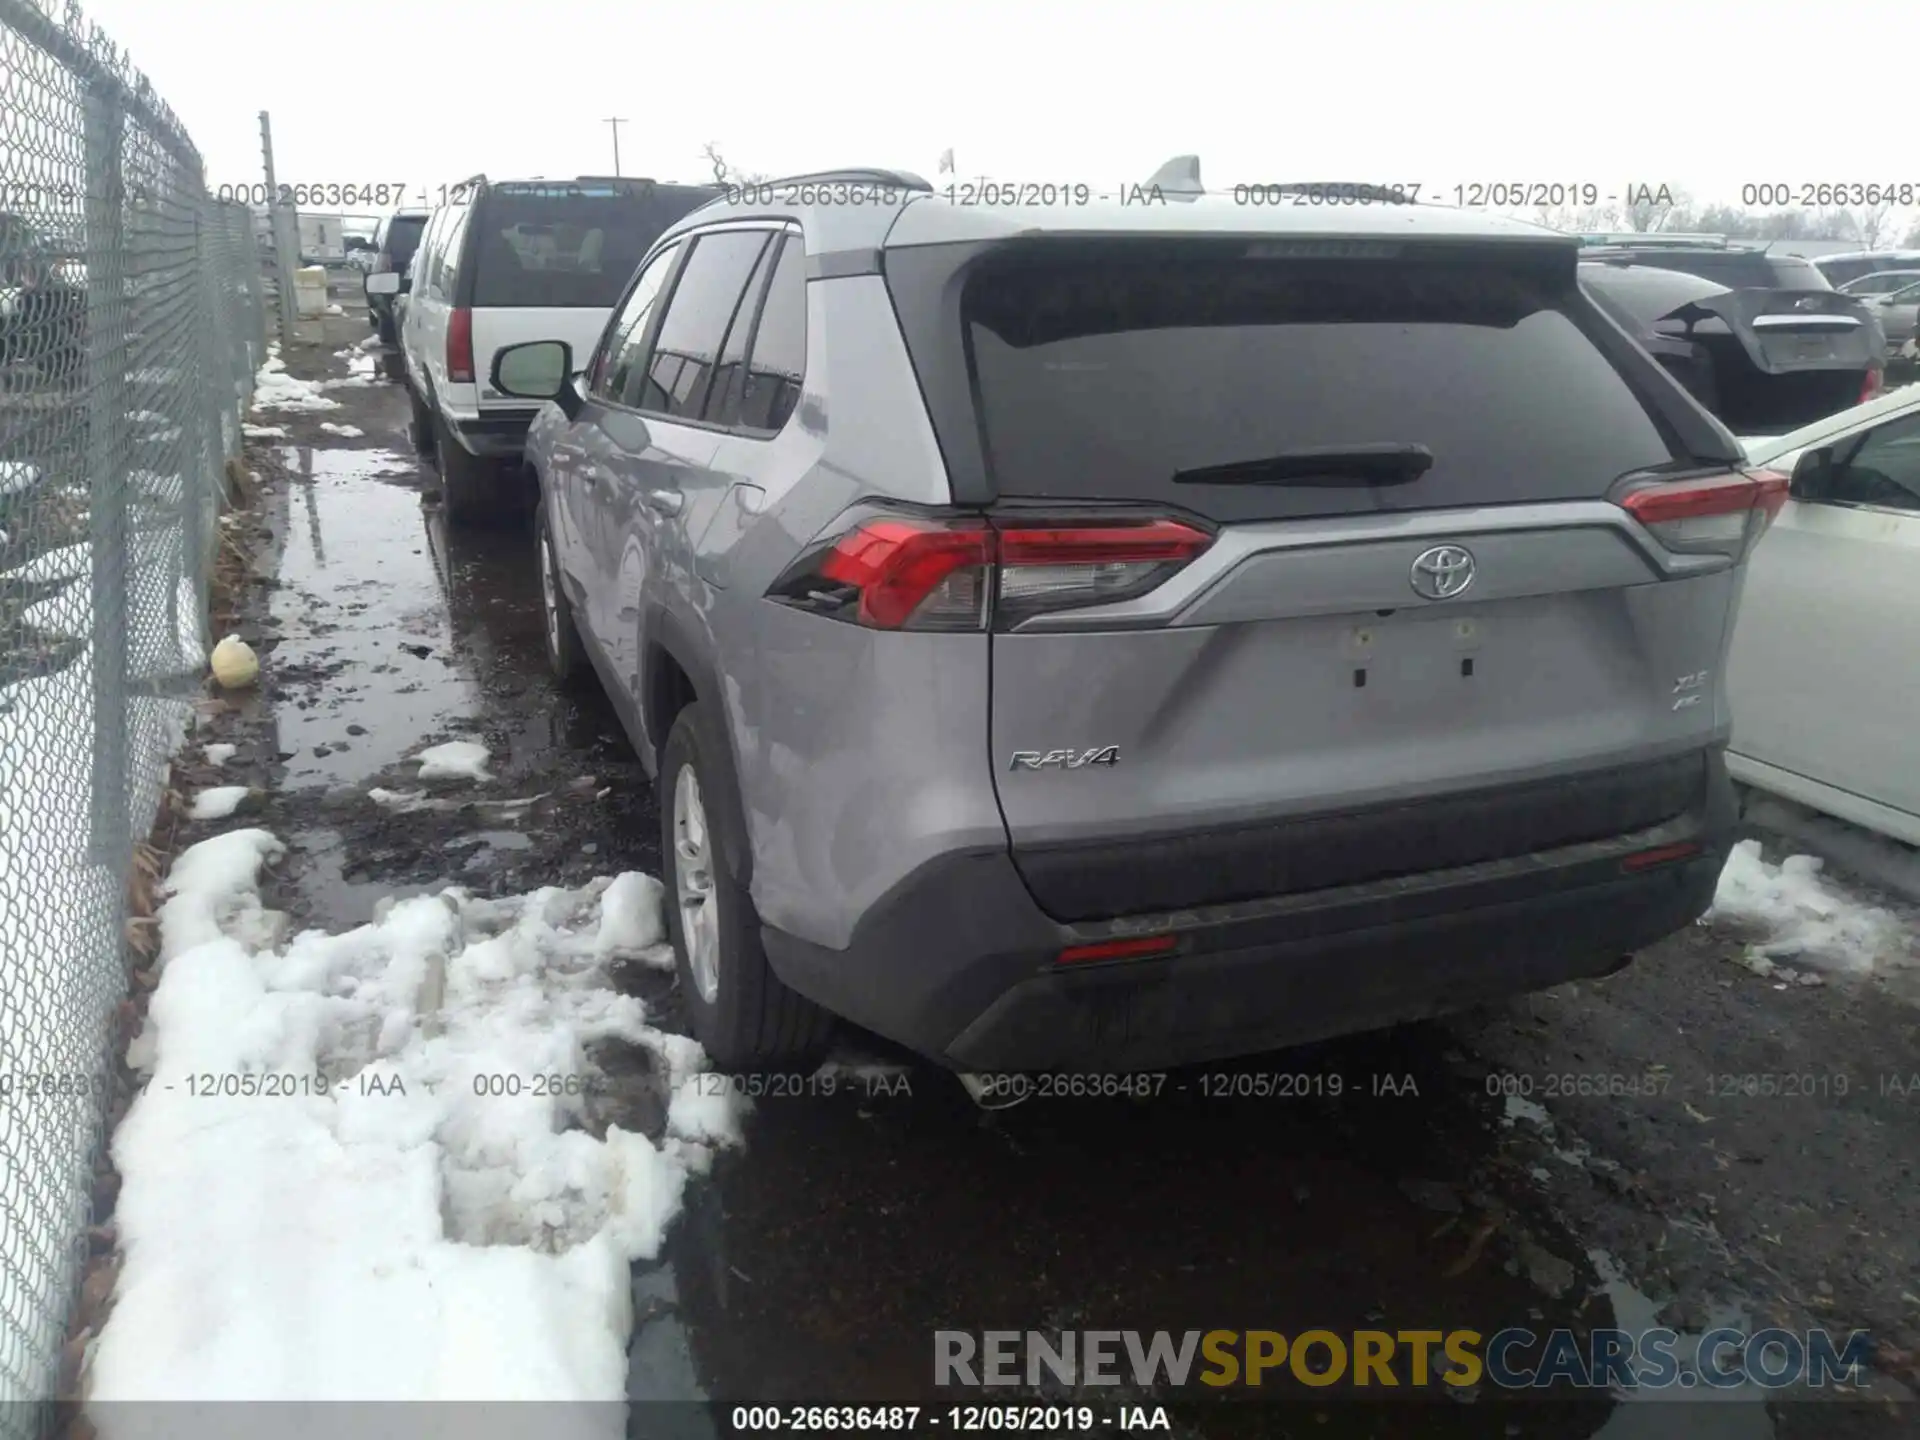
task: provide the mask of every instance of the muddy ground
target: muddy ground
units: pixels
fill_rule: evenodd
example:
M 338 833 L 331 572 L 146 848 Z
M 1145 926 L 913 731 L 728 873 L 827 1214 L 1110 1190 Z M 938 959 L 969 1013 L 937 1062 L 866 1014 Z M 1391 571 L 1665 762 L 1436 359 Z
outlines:
M 637 1273 L 634 1398 L 955 1403 L 932 1387 L 932 1332 L 938 1329 L 1430 1329 L 1732 1323 L 1871 1330 L 1886 1373 L 1913 1387 L 1920 1340 L 1920 1010 L 1883 980 L 1788 987 L 1735 965 L 1743 937 L 1698 927 L 1646 953 L 1623 974 L 1440 1022 L 1248 1062 L 1241 1073 L 1307 1076 L 1305 1098 L 1208 1098 L 1197 1076 L 1174 1076 L 1155 1100 L 1041 1100 L 995 1114 L 977 1110 L 950 1078 L 857 1035 L 848 1045 L 903 1067 L 883 1092 L 848 1079 L 835 1096 L 761 1100 L 744 1146 L 693 1191 L 662 1264 Z M 199 736 L 241 747 L 226 769 L 183 778 L 261 787 L 254 818 L 290 843 L 275 899 L 301 922 L 337 928 L 367 920 L 380 898 L 456 883 L 494 894 L 660 866 L 656 809 L 639 764 L 605 699 L 561 693 L 546 674 L 528 536 L 446 532 L 432 473 L 406 442 L 404 391 L 347 349 L 369 334 L 352 301 L 321 344 L 288 356 L 294 373 L 337 378 L 338 411 L 255 415 L 288 434 L 254 441 L 262 498 L 243 524 L 256 575 L 240 630 L 263 654 L 263 686 Z M 1194 1434 L 1799 1437 L 1920 1433 L 1912 1404 L 1734 1394 L 1724 1403 L 1517 1402 L 1483 1388 L 1445 1402 L 1384 1405 L 1299 1391 L 1287 1402 L 1185 1413 Z M 430 742 L 477 738 L 493 750 L 494 782 L 408 814 L 381 807 L 370 790 L 423 791 L 403 762 Z M 625 1081 L 605 1119 L 657 1131 L 658 1097 L 641 1063 L 608 1056 Z M 672 1029 L 672 978 L 636 969 L 629 981 Z M 1718 1077 L 1799 1075 L 1801 1095 L 1746 1094 Z M 1607 1095 L 1609 1076 L 1640 1077 L 1643 1094 Z

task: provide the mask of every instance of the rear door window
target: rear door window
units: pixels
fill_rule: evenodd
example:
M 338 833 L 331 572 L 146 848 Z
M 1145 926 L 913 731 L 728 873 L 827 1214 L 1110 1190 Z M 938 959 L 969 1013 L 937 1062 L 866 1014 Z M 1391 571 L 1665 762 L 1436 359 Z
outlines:
M 777 238 L 765 247 L 743 291 L 721 350 L 718 365 L 708 387 L 708 398 L 704 418 L 709 423 L 732 427 L 738 422 L 746 356 L 770 271 L 781 246 Z
M 1678 458 L 1649 392 L 1658 376 L 1630 378 L 1594 340 L 1599 323 L 1565 255 L 1521 256 L 1484 247 L 1409 248 L 1392 258 L 1268 258 L 1260 245 L 1185 242 L 988 262 L 969 279 L 962 303 L 991 471 L 999 496 L 1170 504 L 1228 521 L 1602 496 L 1620 475 Z M 1375 485 L 1349 478 L 1250 484 L 1197 479 L 1191 473 L 1317 449 L 1345 451 L 1377 445 L 1420 445 L 1432 453 L 1433 464 L 1414 481 Z
M 667 227 L 711 197 L 702 187 L 508 184 L 489 189 L 480 204 L 481 217 L 476 221 L 471 304 L 475 306 L 510 307 L 605 308 L 613 306 L 642 258 Z
M 740 408 L 739 423 L 748 430 L 772 433 L 782 429 L 796 406 L 804 377 L 807 340 L 807 289 L 804 247 L 800 236 L 788 237 L 776 266 L 757 327 Z
M 687 420 L 700 420 L 705 408 L 709 385 L 733 318 L 762 253 L 772 237 L 766 230 L 721 231 L 698 237 L 673 289 L 654 344 L 648 379 L 638 400 L 639 408 Z

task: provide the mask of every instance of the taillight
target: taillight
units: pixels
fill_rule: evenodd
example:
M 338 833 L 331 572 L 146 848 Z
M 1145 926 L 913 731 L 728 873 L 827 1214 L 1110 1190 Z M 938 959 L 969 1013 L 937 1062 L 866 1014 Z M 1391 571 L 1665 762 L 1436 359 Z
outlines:
M 1739 556 L 1748 553 L 1788 499 L 1788 477 L 1773 471 L 1751 470 L 1697 480 L 1651 485 L 1628 494 L 1620 503 L 1669 550 L 1685 552 L 1707 551 Z
M 939 517 L 864 509 L 831 528 L 831 538 L 810 548 L 767 593 L 776 601 L 874 628 L 928 630 L 1004 629 L 1036 614 L 1133 598 L 1158 586 L 1212 544 L 1211 534 L 1167 517 L 1021 518 Z
M 1857 403 L 1865 403 L 1875 398 L 1884 391 L 1884 372 L 1876 366 L 1868 371 Z
M 450 382 L 472 383 L 474 379 L 472 340 L 472 315 L 470 309 L 456 308 L 449 312 L 446 342 L 446 361 L 447 377 Z
M 979 628 L 984 612 L 993 547 L 992 533 L 976 521 L 973 528 L 949 527 L 930 522 L 888 518 L 864 523 L 839 539 L 819 557 L 818 576 L 846 590 L 856 621 L 875 628 L 902 629 L 918 618 L 913 628 Z

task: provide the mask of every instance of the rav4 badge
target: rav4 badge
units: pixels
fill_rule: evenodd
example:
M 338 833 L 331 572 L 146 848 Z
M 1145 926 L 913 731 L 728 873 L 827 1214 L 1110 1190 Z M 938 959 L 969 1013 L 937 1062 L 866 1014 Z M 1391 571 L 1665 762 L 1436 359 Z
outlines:
M 1009 769 L 1015 771 L 1057 769 L 1075 770 L 1091 766 L 1113 766 L 1119 763 L 1119 749 L 1116 744 L 1083 750 L 1059 749 L 1043 752 L 1025 751 L 1012 753 Z

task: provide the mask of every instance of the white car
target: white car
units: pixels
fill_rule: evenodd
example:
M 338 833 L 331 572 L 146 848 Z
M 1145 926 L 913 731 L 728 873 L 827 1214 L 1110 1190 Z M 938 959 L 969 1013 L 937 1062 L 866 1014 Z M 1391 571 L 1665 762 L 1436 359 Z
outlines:
M 583 359 L 592 352 L 637 262 L 668 225 L 724 193 L 717 185 L 679 185 L 638 178 L 500 181 L 481 176 L 455 187 L 431 214 L 412 260 L 405 318 L 399 329 L 416 442 L 438 457 L 447 522 L 461 525 L 518 509 L 532 497 L 518 463 L 528 426 L 541 407 L 502 393 L 493 383 L 492 368 L 497 351 L 525 340 L 562 339 Z M 376 274 L 368 280 L 369 295 L 391 293 L 392 281 Z
M 1791 497 L 1750 560 L 1727 676 L 1733 725 L 1728 767 L 1735 779 L 1913 845 L 1920 845 L 1920 766 L 1914 733 L 1920 712 L 1920 562 L 1920 384 L 1912 384 L 1777 438 L 1743 440 L 1754 464 L 1792 476 Z

